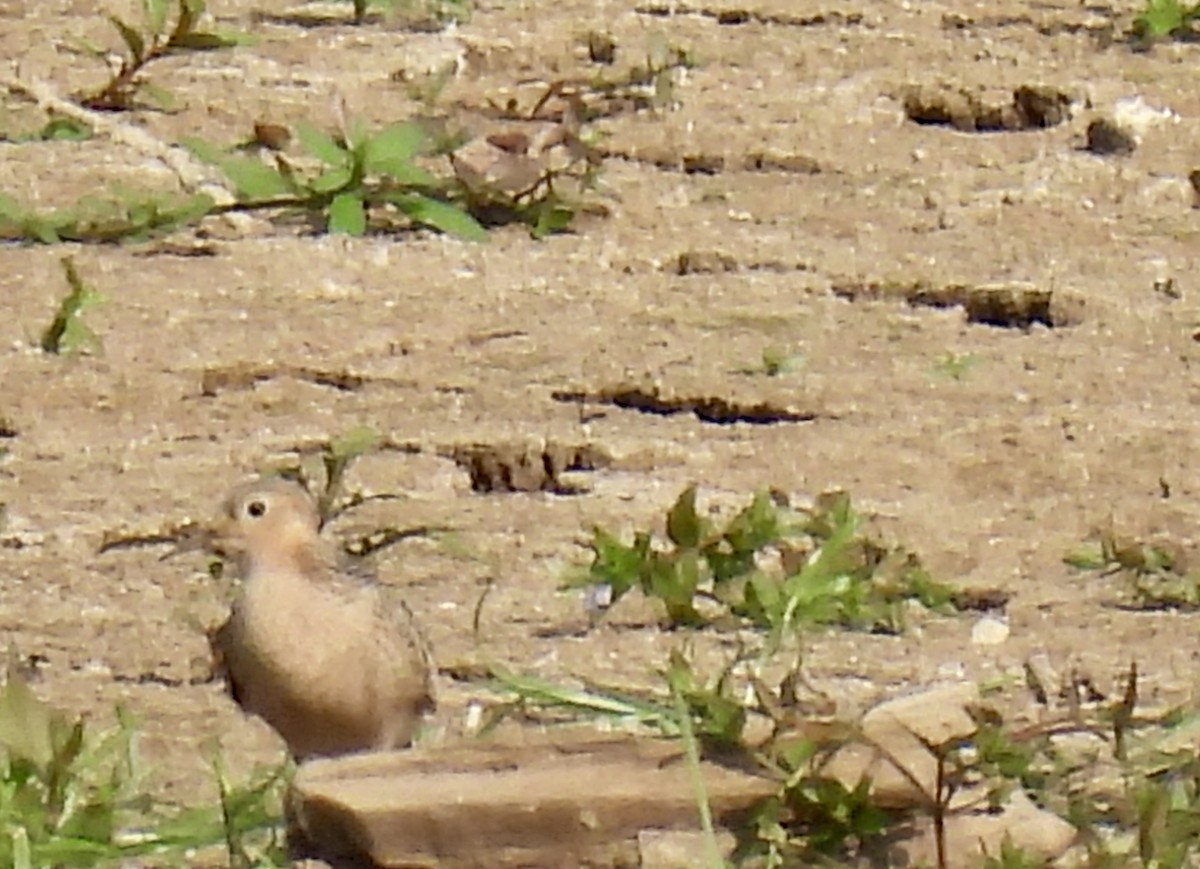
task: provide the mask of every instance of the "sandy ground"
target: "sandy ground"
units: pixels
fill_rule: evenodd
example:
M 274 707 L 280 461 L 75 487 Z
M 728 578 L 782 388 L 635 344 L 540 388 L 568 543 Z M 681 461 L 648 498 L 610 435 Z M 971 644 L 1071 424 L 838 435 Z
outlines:
M 534 98 L 546 82 L 630 68 L 659 40 L 687 50 L 697 62 L 673 87 L 671 105 L 599 119 L 607 216 L 581 219 L 574 233 L 537 242 L 514 226 L 478 246 L 423 232 L 349 240 L 254 220 L 139 246 L 0 247 L 0 412 L 9 431 L 0 443 L 0 638 L 41 662 L 36 690 L 54 703 L 107 722 L 120 702 L 144 723 L 144 751 L 164 795 L 194 803 L 213 793 L 203 748 L 220 742 L 234 770 L 280 758 L 280 743 L 207 682 L 203 628 L 220 618 L 225 592 L 197 554 L 164 560 L 165 546 L 97 552 L 111 535 L 151 534 L 211 515 L 228 486 L 360 424 L 376 427 L 393 447 L 356 465 L 352 485 L 401 495 L 338 522 L 336 535 L 375 525 L 453 527 L 451 538 L 405 540 L 381 557 L 380 576 L 405 588 L 444 665 L 492 661 L 550 678 L 648 686 L 680 636 L 655 628 L 635 599 L 588 632 L 577 596 L 555 593 L 594 523 L 627 532 L 652 525 L 689 481 L 701 483 L 704 504 L 736 505 L 768 485 L 804 498 L 841 486 L 946 582 L 1009 591 L 1010 639 L 997 647 L 971 645 L 972 616 L 929 619 L 899 638 L 830 632 L 809 639 L 811 676 L 848 710 L 938 680 L 1016 675 L 1031 653 L 1087 671 L 1104 691 L 1136 659 L 1148 703 L 1190 698 L 1197 656 L 1193 615 L 1121 610 L 1115 581 L 1077 575 L 1061 557 L 1112 515 L 1119 529 L 1195 546 L 1195 391 L 1189 378 L 1200 355 L 1191 163 L 1200 126 L 1195 44 L 1137 53 L 1118 40 L 1136 10 L 1104 3 L 823 3 L 781 0 L 640 6 L 632 2 L 481 2 L 467 24 L 442 35 L 347 21 L 349 4 L 288 10 L 212 0 L 218 24 L 254 33 L 255 45 L 162 60 L 149 76 L 178 99 L 174 113 L 140 110 L 117 119 L 169 142 L 193 134 L 219 143 L 245 140 L 254 121 L 333 123 L 334 94 L 371 125 L 404 120 L 420 109 L 399 79 L 448 56 L 463 61 L 437 105 L 486 131 L 489 105 Z M 120 182 L 174 190 L 174 175 L 139 151 L 102 137 L 85 143 L 0 144 L 0 189 L 41 206 L 72 204 L 83 194 Z M 104 70 L 75 49 L 82 39 L 116 47 L 105 16 L 89 2 L 0 2 L 0 53 L 63 94 L 100 83 Z M 451 451 L 545 446 L 592 446 L 612 459 L 605 469 L 576 475 L 580 493 L 476 493 Z M 1000 107 L 1022 86 L 1048 88 L 1071 101 L 1069 116 L 1047 129 L 971 132 L 910 121 L 904 98 L 911 87 L 965 89 Z M 106 301 L 86 315 L 104 352 L 72 359 L 43 355 L 37 341 L 65 290 L 59 259 L 67 252 Z M 719 423 L 555 397 L 624 389 L 683 404 L 712 400 L 803 421 Z M 1133 155 L 1105 158 L 1082 150 L 1088 123 L 1129 97 L 1177 114 L 1147 126 Z M 989 326 L 962 306 L 981 285 L 1022 280 L 1053 299 L 1033 325 Z M 37 127 L 45 115 L 10 96 L 0 117 L 8 135 Z M 202 392 L 205 371 L 261 367 L 264 380 Z M 613 68 L 592 65 L 584 47 L 590 30 L 609 32 L 618 46 Z M 794 369 L 775 377 L 752 373 L 767 349 L 798 355 Z M 448 722 L 480 689 L 443 678 Z M 358 374 L 356 389 L 330 388 L 311 372 Z M 729 639 L 712 635 L 699 643 L 714 660 Z M 478 635 L 471 630 L 477 600 L 490 582 Z M 946 373 L 954 360 L 971 360 L 957 380 Z M 182 257 L 180 241 L 207 254 Z

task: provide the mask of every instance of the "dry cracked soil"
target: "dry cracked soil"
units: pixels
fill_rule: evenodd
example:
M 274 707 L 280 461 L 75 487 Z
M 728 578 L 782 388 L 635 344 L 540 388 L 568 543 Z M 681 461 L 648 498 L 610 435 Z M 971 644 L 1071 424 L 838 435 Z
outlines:
M 1062 557 L 1102 524 L 1194 549 L 1197 539 L 1194 364 L 1200 362 L 1200 287 L 1195 283 L 1198 219 L 1189 182 L 1200 111 L 1194 73 L 1200 45 L 1168 43 L 1137 52 L 1123 39 L 1137 10 L 1108 3 L 771 0 L 641 3 L 630 0 L 482 0 L 460 27 L 437 32 L 384 19 L 353 26 L 348 3 L 287 7 L 241 0 L 211 0 L 217 25 L 254 34 L 253 45 L 163 58 L 147 74 L 176 104 L 106 117 L 169 144 L 193 135 L 224 144 L 247 139 L 254 123 L 336 125 L 336 105 L 375 126 L 427 112 L 410 83 L 449 62 L 454 71 L 432 105 L 478 136 L 507 126 L 495 108 L 533 105 L 553 82 L 584 83 L 637 66 L 666 43 L 694 60 L 651 99 L 630 101 L 587 123 L 602 148 L 600 214 L 580 215 L 571 232 L 536 241 L 519 225 L 495 229 L 485 245 L 418 231 L 345 238 L 266 219 L 218 219 L 146 244 L 0 247 L 0 502 L 0 637 L 36 666 L 38 694 L 103 725 L 121 703 L 143 723 L 143 752 L 163 796 L 191 804 L 213 797 L 205 747 L 219 741 L 232 770 L 280 758 L 281 744 L 208 681 L 204 629 L 220 618 L 228 592 L 199 557 L 156 545 L 99 550 L 112 538 L 159 535 L 213 514 L 225 489 L 253 472 L 294 460 L 358 424 L 381 431 L 386 447 L 352 467 L 351 487 L 398 496 L 349 513 L 330 533 L 437 525 L 452 532 L 403 540 L 379 555 L 380 577 L 404 588 L 443 663 L 443 721 L 452 732 L 480 688 L 452 675 L 488 662 L 558 680 L 649 687 L 680 637 L 655 625 L 652 609 L 631 596 L 590 631 L 578 595 L 557 592 L 595 524 L 623 533 L 654 526 L 683 487 L 699 482 L 704 505 L 728 510 L 769 486 L 802 500 L 841 487 L 946 583 L 1007 592 L 1010 638 L 996 646 L 971 643 L 972 615 L 922 619 L 900 637 L 827 631 L 805 641 L 809 677 L 846 711 L 941 680 L 1016 677 L 1031 654 L 1086 673 L 1106 693 L 1136 660 L 1147 704 L 1191 697 L 1199 652 L 1194 614 L 1125 609 L 1117 580 L 1073 571 Z M 1 113 L 0 190 L 43 208 L 121 184 L 177 191 L 179 180 L 155 156 L 106 134 L 81 143 L 16 141 L 46 120 L 44 110 L 10 92 Z M 0 51 L 20 77 L 64 95 L 98 86 L 106 70 L 78 46 L 118 47 L 105 13 L 92 2 L 0 0 Z M 104 301 L 84 314 L 103 350 L 71 357 L 43 354 L 38 340 L 66 289 L 59 260 L 67 253 Z M 1141 106 L 1134 152 L 1107 156 L 1086 150 L 1090 122 Z M 716 662 L 734 639 L 706 631 L 696 653 Z M 612 36 L 612 65 L 589 58 L 588 33 Z M 544 480 L 563 455 L 596 467 Z M 789 358 L 779 373 L 764 372 L 764 352 Z

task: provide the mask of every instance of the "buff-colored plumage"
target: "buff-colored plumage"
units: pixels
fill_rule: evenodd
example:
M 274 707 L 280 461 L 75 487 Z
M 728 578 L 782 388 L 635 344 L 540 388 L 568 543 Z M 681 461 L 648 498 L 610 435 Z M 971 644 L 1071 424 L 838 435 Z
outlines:
M 302 487 L 278 478 L 240 485 L 226 499 L 223 519 L 217 533 L 218 547 L 235 561 L 243 580 L 228 620 L 211 635 L 214 654 L 235 699 L 244 710 L 260 717 L 279 733 L 296 759 L 396 748 L 410 744 L 424 714 L 435 706 L 429 652 L 408 608 L 391 589 L 337 567 L 319 535 L 319 521 L 313 501 Z

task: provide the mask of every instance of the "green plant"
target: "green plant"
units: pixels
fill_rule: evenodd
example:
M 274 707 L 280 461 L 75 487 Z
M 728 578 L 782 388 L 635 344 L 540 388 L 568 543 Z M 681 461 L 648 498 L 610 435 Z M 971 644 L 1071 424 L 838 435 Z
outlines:
M 1146 4 L 1142 12 L 1135 20 L 1133 30 L 1135 36 L 1145 44 L 1166 37 L 1179 38 L 1192 35 L 1194 22 L 1200 17 L 1200 3 L 1191 5 L 1174 0 L 1146 0 Z
M 591 563 L 587 573 L 570 584 L 610 586 L 614 602 L 635 588 L 662 603 L 672 626 L 698 626 L 728 614 L 770 631 L 772 647 L 786 635 L 806 625 L 829 624 L 895 631 L 901 627 L 903 602 L 912 599 L 934 609 L 952 604 L 953 590 L 930 579 L 915 555 L 900 547 L 888 547 L 864 533 L 862 521 L 844 492 L 824 494 L 811 510 L 789 511 L 777 504 L 768 493 L 761 493 L 722 527 L 698 513 L 695 485 L 682 492 L 666 516 L 666 542 L 649 531 L 638 531 L 629 545 L 603 529 L 594 530 Z
M 395 216 L 470 240 L 481 241 L 487 237 L 483 227 L 453 200 L 448 185 L 417 164 L 418 158 L 429 153 L 429 140 L 421 124 L 399 123 L 371 132 L 354 123 L 344 137 L 336 138 L 310 125 L 300 125 L 297 131 L 300 143 L 322 165 L 314 171 L 303 172 L 279 155 L 272 167 L 257 157 L 235 155 L 196 138 L 184 142 L 199 158 L 219 167 L 232 183 L 243 209 L 291 209 L 316 217 L 325 231 L 363 236 L 373 219 L 380 227 L 394 222 Z
M 1190 568 L 1183 553 L 1176 548 L 1163 544 L 1153 544 L 1117 534 L 1111 527 L 1098 531 L 1080 547 L 1064 556 L 1064 562 L 1076 569 L 1120 576 L 1124 579 L 1124 597 L 1129 605 L 1138 609 L 1175 609 L 1191 611 L 1200 608 L 1200 570 Z
M 781 705 L 782 684 L 775 692 L 754 680 L 754 702 L 749 702 L 744 687 L 732 674 L 742 658 L 736 656 L 713 679 L 697 673 L 688 654 L 675 649 L 661 675 L 664 690 L 652 697 L 634 697 L 604 688 L 575 689 L 493 668 L 493 687 L 516 697 L 491 712 L 487 727 L 518 709 L 526 713 L 548 710 L 555 720 L 604 717 L 637 722 L 683 742 L 686 761 L 693 772 L 699 825 L 707 840 L 707 863 L 720 865 L 715 846 L 713 823 L 698 765 L 702 757 L 760 773 L 779 782 L 777 793 L 753 809 L 738 832 L 740 840 L 734 862 L 755 858 L 767 866 L 809 865 L 812 858 L 849 855 L 884 829 L 889 816 L 872 804 L 867 782 L 849 790 L 823 772 L 824 761 L 853 733 L 849 727 L 812 728 L 812 737 L 797 738 Z M 747 725 L 751 717 L 766 715 L 777 725 L 766 742 L 752 742 Z M 796 678 L 793 670 L 784 680 Z
M 947 352 L 936 360 L 933 369 L 935 374 L 960 382 L 966 379 L 967 374 L 982 361 L 977 355 L 970 353 L 959 354 L 951 352 Z
M 642 61 L 614 74 L 593 75 L 586 78 L 553 80 L 529 112 L 519 111 L 515 102 L 510 102 L 500 115 L 516 120 L 538 120 L 541 110 L 558 98 L 566 99 L 576 120 L 581 123 L 630 111 L 667 109 L 677 101 L 678 84 L 683 72 L 696 67 L 696 60 L 689 50 L 669 42 L 664 34 L 656 31 L 648 36 Z
M 761 361 L 759 365 L 738 369 L 736 373 L 749 376 L 762 375 L 769 377 L 777 377 L 794 372 L 804 364 L 804 354 L 794 352 L 775 346 L 768 346 L 761 351 Z
M 42 335 L 40 345 L 44 352 L 58 355 L 65 354 L 69 355 L 84 352 L 98 352 L 103 349 L 101 339 L 83 322 L 82 315 L 87 309 L 95 306 L 103 301 L 103 297 L 82 281 L 71 258 L 65 257 L 60 261 L 70 290 L 63 298 L 52 321 Z
M 87 740 L 83 719 L 72 720 L 41 703 L 20 676 L 12 657 L 0 696 L 0 866 L 89 866 L 118 849 L 119 816 L 137 805 L 138 790 L 132 726 L 128 718 L 120 715 L 118 730 L 99 740 Z
M 245 35 L 200 30 L 199 25 L 207 7 L 204 0 L 154 0 L 142 0 L 144 27 L 139 29 L 113 14 L 108 17 L 120 35 L 125 51 L 118 67 L 108 82 L 98 90 L 79 99 L 88 108 L 112 111 L 132 108 L 139 93 L 145 93 L 161 106 L 168 107 L 174 103 L 169 93 L 148 83 L 144 75 L 147 66 L 156 60 L 181 51 L 206 51 L 233 46 L 246 41 Z M 168 27 L 172 6 L 175 11 L 174 22 Z M 103 57 L 104 51 L 92 50 L 97 55 Z
M 358 426 L 327 443 L 322 449 L 321 458 L 324 474 L 324 484 L 318 497 L 318 513 L 323 524 L 349 507 L 362 502 L 362 496 L 351 496 L 347 504 L 338 504 L 343 495 L 345 475 L 354 461 L 379 449 L 382 439 L 378 431 L 368 426 Z
M 205 194 L 179 195 L 151 193 L 122 189 L 115 189 L 102 196 L 85 196 L 74 207 L 41 211 L 23 205 L 11 196 L 0 193 L 0 238 L 25 240 L 45 244 L 55 244 L 70 241 L 88 243 L 137 242 L 194 223 L 214 209 L 213 200 Z
M 1161 866 L 1182 869 L 1200 857 L 1200 765 L 1194 749 L 1200 714 L 1191 707 L 1137 715 L 1138 679 L 1135 666 L 1127 671 L 1124 688 L 1115 699 L 1090 708 L 1074 702 L 1064 713 L 1039 717 L 1038 722 L 1013 724 L 987 703 L 967 707 L 977 726 L 973 735 L 933 744 L 917 736 L 936 763 L 931 780 L 911 779 L 920 795 L 911 809 L 885 811 L 874 802 L 869 781 L 847 785 L 827 774 L 828 759 L 846 743 L 873 744 L 854 722 L 819 720 L 787 705 L 800 679 L 798 662 L 774 689 L 744 670 L 735 676 L 740 655 L 712 676 L 697 672 L 688 654 L 675 650 L 662 674 L 663 688 L 644 698 L 596 687 L 570 688 L 493 669 L 493 686 L 511 697 L 496 714 L 549 712 L 554 721 L 604 717 L 637 722 L 684 742 L 685 758 L 694 769 L 699 757 L 759 772 L 779 782 L 775 793 L 758 804 L 734 831 L 739 838 L 734 864 L 773 867 L 822 865 L 859 865 L 880 836 L 902 840 L 927 824 L 937 848 L 936 867 L 956 865 L 947 830 L 960 810 L 975 813 L 1004 805 L 1017 788 L 1079 829 L 1080 867 Z M 1044 864 L 1006 839 L 980 863 L 990 869 L 1023 869 Z M 764 715 L 773 726 L 768 736 L 749 722 Z M 695 797 L 704 830 L 706 795 L 697 787 Z M 975 796 L 958 801 L 968 787 Z
M 93 130 L 87 125 L 76 119 L 58 116 L 54 116 L 34 132 L 13 134 L 6 132 L 0 132 L 0 140 L 19 143 L 24 142 L 49 141 L 85 141 L 93 138 Z
M 472 6 L 470 0 L 352 0 L 354 11 L 354 23 L 360 24 L 366 21 L 372 9 L 381 8 L 387 13 L 398 14 L 412 24 L 430 23 L 439 25 L 453 22 L 462 23 L 469 19 Z
M 672 697 L 677 724 L 691 775 L 693 791 L 697 806 L 700 825 L 706 841 L 706 863 L 710 869 L 724 869 L 725 864 L 717 844 L 711 809 L 701 768 L 701 750 L 693 719 L 692 700 L 697 694 L 691 668 L 681 654 L 674 653 L 665 677 Z M 723 716 L 718 729 L 723 736 L 729 728 L 729 716 Z M 710 716 L 701 715 L 698 720 L 704 724 Z M 741 726 L 737 726 L 736 737 L 740 737 Z M 744 712 L 740 717 L 735 714 L 744 721 Z
M 231 867 L 254 867 L 258 869 L 285 868 L 292 865 L 284 842 L 280 823 L 281 793 L 289 782 L 292 770 L 289 764 L 285 763 L 240 785 L 231 784 L 219 756 L 213 760 L 213 767 L 218 786 L 221 827 Z
M 1044 869 L 1046 864 L 1044 859 L 1038 856 L 1030 854 L 1015 845 L 1007 839 L 1001 843 L 999 854 L 985 856 L 981 864 L 981 869 Z
M 0 865 L 24 869 L 94 867 L 143 857 L 176 856 L 235 840 L 241 852 L 281 858 L 279 812 L 286 767 L 257 775 L 246 785 L 231 786 L 221 777 L 222 808 L 202 807 L 180 811 L 159 806 L 143 786 L 144 773 L 138 760 L 136 727 L 131 717 L 118 707 L 116 728 L 95 735 L 81 718 L 72 718 L 41 702 L 22 677 L 14 653 L 10 652 L 6 679 L 0 689 Z
M 362 457 L 379 451 L 383 446 L 383 437 L 377 430 L 365 425 L 352 428 L 340 435 L 322 443 L 315 451 L 310 447 L 299 447 L 300 460 L 274 468 L 274 473 L 300 483 L 315 499 L 321 525 L 325 526 L 347 512 L 369 501 L 390 500 L 400 496 L 388 493 L 366 494 L 359 490 L 346 491 L 345 478 L 351 466 Z M 343 540 L 342 549 L 350 559 L 363 559 L 401 541 L 413 538 L 440 538 L 455 531 L 453 527 L 436 525 L 420 525 L 403 528 L 388 526 L 376 527 Z M 213 569 L 220 571 L 220 559 L 213 562 Z
M 652 33 L 648 39 L 645 64 L 640 77 L 635 71 L 634 76 L 649 85 L 652 91 L 651 105 L 655 108 L 666 108 L 676 101 L 678 71 L 693 68 L 696 64 L 694 56 L 687 50 L 670 43 L 663 33 Z

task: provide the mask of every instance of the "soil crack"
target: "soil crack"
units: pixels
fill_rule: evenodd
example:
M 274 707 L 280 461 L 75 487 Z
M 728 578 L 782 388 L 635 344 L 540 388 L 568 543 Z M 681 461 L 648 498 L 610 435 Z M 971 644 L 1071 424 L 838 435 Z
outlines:
M 830 288 L 833 294 L 848 301 L 867 300 L 901 300 L 911 306 L 940 308 L 961 307 L 965 311 L 967 322 L 1006 328 L 1026 329 L 1036 324 L 1054 328 L 1075 325 L 1082 321 L 1082 300 L 1070 295 L 1019 282 L 978 285 L 951 284 L 935 286 L 923 281 L 903 282 L 858 280 L 835 284 Z
M 864 25 L 865 16 L 859 12 L 844 13 L 837 11 L 815 13 L 811 15 L 791 15 L 738 8 L 726 9 L 687 5 L 673 2 L 670 6 L 650 5 L 635 7 L 635 13 L 657 17 L 672 17 L 682 15 L 689 15 L 712 18 L 720 25 L 734 26 L 753 23 L 779 26 L 802 27 Z
M 748 172 L 781 172 L 790 174 L 809 175 L 820 174 L 823 170 L 818 161 L 806 155 L 775 152 L 753 152 L 740 156 L 705 153 L 683 153 L 669 149 L 654 147 L 634 149 L 630 148 L 600 147 L 596 152 L 604 159 L 614 158 L 671 172 L 680 172 L 691 175 L 716 175 L 725 172 L 743 171 Z
M 654 415 L 667 416 L 690 413 L 703 422 L 721 425 L 740 423 L 767 425 L 782 423 L 812 422 L 820 417 L 816 412 L 782 407 L 768 402 L 744 403 L 718 396 L 663 396 L 658 389 L 622 386 L 594 391 L 570 390 L 551 393 L 554 400 L 563 402 L 604 404 Z
M 206 397 L 213 397 L 224 391 L 238 391 L 252 389 L 257 383 L 283 378 L 290 378 L 345 392 L 356 391 L 369 384 L 378 383 L 394 386 L 412 386 L 412 383 L 391 378 L 380 378 L 354 374 L 344 371 L 312 368 L 307 366 L 286 364 L 270 364 L 260 365 L 240 363 L 234 365 L 205 368 L 201 377 L 201 394 Z

